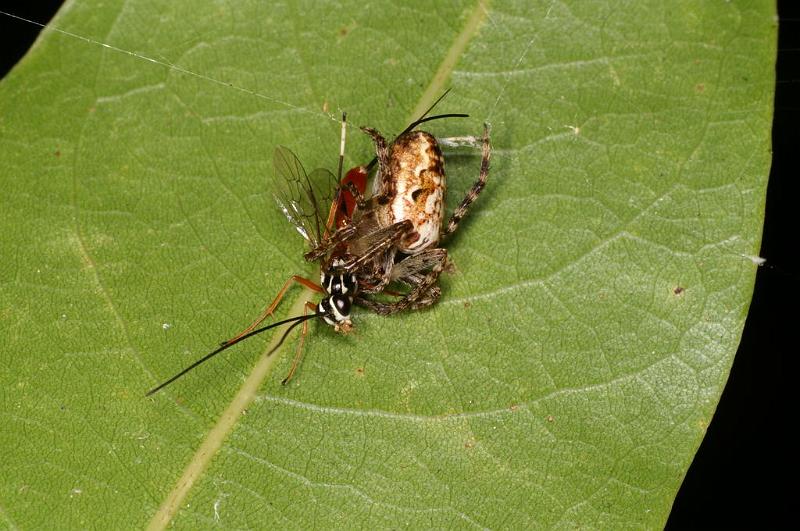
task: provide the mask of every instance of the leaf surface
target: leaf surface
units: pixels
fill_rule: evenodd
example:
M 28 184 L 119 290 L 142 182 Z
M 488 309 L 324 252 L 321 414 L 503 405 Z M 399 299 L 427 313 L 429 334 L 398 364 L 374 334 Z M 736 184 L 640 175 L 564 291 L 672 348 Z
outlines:
M 0 516 L 10 527 L 128 527 L 171 522 L 180 527 L 654 527 L 661 527 L 716 406 L 736 350 L 753 289 L 769 165 L 776 32 L 774 2 L 537 2 L 364 4 L 128 2 L 70 2 L 25 59 L 0 85 L 0 173 L 3 189 L 0 216 L 0 337 L 3 347 L 0 445 L 7 450 L 0 469 Z M 304 243 L 273 203 L 272 151 L 277 144 L 291 147 L 307 168 L 336 167 L 339 110 L 348 110 L 350 123 L 395 133 L 448 86 L 453 88 L 439 112 L 468 112 L 472 118 L 432 122 L 425 127 L 439 136 L 480 134 L 483 120 L 492 124 L 493 154 L 489 184 L 447 247 L 456 270 L 442 279 L 443 298 L 433 309 L 389 317 L 356 313 L 357 333 L 342 338 L 321 324 L 312 325 L 303 365 L 291 385 L 280 386 L 294 351 L 294 340 L 266 360 L 269 338 L 250 339 L 147 400 L 142 394 L 251 322 L 291 274 L 318 275 L 302 258 Z M 462 148 L 448 155 L 449 207 L 456 205 L 478 175 L 479 153 Z M 370 141 L 352 127 L 346 154 L 350 167 L 372 157 Z M 307 295 L 295 287 L 281 307 L 280 316 L 295 315 Z

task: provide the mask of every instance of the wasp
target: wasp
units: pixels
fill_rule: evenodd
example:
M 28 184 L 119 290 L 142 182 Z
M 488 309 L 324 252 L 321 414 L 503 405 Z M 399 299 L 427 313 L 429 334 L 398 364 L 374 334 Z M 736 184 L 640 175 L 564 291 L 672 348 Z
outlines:
M 482 160 L 479 178 L 453 213 L 445 230 L 441 230 L 446 190 L 444 159 L 436 139 L 428 133 L 413 129 L 424 122 L 450 117 L 466 117 L 462 114 L 427 115 L 447 93 L 446 91 L 420 118 L 411 124 L 390 144 L 374 128 L 362 128 L 373 140 L 377 154 L 369 164 L 350 169 L 342 179 L 347 116 L 343 114 L 338 174 L 336 179 L 328 169 L 317 169 L 307 175 L 299 159 L 286 147 L 276 147 L 273 160 L 278 186 L 275 196 L 280 209 L 312 248 L 304 257 L 320 264 L 320 283 L 298 275 L 289 278 L 268 307 L 252 324 L 208 354 L 147 393 L 151 395 L 224 350 L 249 337 L 280 325 L 291 323 L 269 355 L 280 346 L 294 327 L 303 324 L 301 338 L 289 372 L 281 383 L 286 384 L 293 376 L 300 362 L 310 319 L 320 317 L 338 332 L 346 334 L 352 330 L 351 310 L 354 303 L 381 314 L 391 314 L 408 308 L 417 309 L 433 304 L 442 294 L 436 282 L 447 262 L 447 251 L 437 246 L 440 240 L 453 232 L 483 188 L 488 176 L 491 151 L 488 126 L 484 127 Z M 292 284 L 300 284 L 324 296 L 317 304 L 306 303 L 304 314 L 259 328 L 260 324 L 274 312 Z M 365 197 L 368 174 L 377 165 L 370 198 Z M 397 297 L 394 301 L 380 301 L 370 296 L 382 292 Z M 401 292 L 385 289 L 392 283 L 406 285 L 409 291 Z M 469 136 L 469 145 L 477 141 Z

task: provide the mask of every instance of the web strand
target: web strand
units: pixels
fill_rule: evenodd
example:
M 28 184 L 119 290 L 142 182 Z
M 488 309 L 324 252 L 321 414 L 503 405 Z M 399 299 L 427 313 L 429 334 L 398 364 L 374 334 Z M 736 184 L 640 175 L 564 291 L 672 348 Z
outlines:
M 335 122 L 339 122 L 338 118 L 332 114 L 315 111 L 280 100 L 259 92 L 197 72 L 192 71 L 177 65 L 129 50 L 125 49 L 50 25 L 41 23 L 0 9 L 0 14 L 41 28 L 46 31 L 51 31 L 100 47 L 163 67 L 173 71 L 224 87 L 232 89 L 244 94 L 286 107 L 292 110 L 317 116 L 323 116 Z
M 165 68 L 172 71 L 239 92 L 248 96 L 253 97 L 302 113 L 314 116 L 321 116 L 337 123 L 340 123 L 339 117 L 332 112 L 317 111 L 281 100 L 260 92 L 198 72 L 193 71 L 165 60 L 115 46 L 111 44 L 59 28 L 51 24 L 45 24 L 4 10 L 0 10 L 1 15 L 41 28 L 45 31 L 52 31 L 102 48 Z M 506 79 L 499 91 L 494 102 L 486 114 L 484 121 L 489 121 L 505 95 L 509 79 Z M 520 65 L 537 39 L 535 37 L 528 42 L 514 62 L 515 68 Z M 487 11 L 486 16 L 491 24 L 496 25 Z M 545 17 L 546 18 L 552 8 L 552 3 Z M 345 127 L 353 127 L 348 122 Z

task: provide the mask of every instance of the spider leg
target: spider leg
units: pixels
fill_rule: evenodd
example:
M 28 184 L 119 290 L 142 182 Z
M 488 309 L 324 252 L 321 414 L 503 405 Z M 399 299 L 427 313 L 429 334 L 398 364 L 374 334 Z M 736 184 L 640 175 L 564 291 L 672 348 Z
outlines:
M 450 148 L 467 147 L 478 148 L 482 147 L 483 139 L 472 135 L 466 136 L 442 137 L 437 137 L 437 142 L 441 145 Z
M 394 279 L 413 286 L 411 291 L 398 300 L 391 302 L 378 301 L 364 297 L 356 297 L 355 302 L 381 315 L 388 315 L 408 309 L 419 309 L 434 304 L 440 297 L 441 291 L 436 283 L 447 262 L 447 250 L 442 248 L 434 248 L 409 257 L 395 265 L 391 275 Z M 423 271 L 429 267 L 430 271 L 423 275 Z
M 361 127 L 362 131 L 372 137 L 375 146 L 378 163 L 378 170 L 373 187 L 373 197 L 384 196 L 392 197 L 394 193 L 393 186 L 393 182 L 390 176 L 390 162 L 389 151 L 386 140 L 377 130 L 367 127 Z
M 380 228 L 374 211 L 370 209 L 366 201 L 360 196 L 365 210 L 364 214 L 357 217 L 353 222 L 343 226 L 323 241 L 314 249 L 305 254 L 304 258 L 308 261 L 317 261 L 341 244 L 345 243 L 362 258 L 361 262 L 355 265 L 346 264 L 345 268 L 349 271 L 365 262 L 371 260 L 374 255 L 384 249 L 386 246 L 375 248 L 373 243 L 387 238 L 391 240 L 390 245 L 394 245 L 412 229 L 412 222 L 404 220 L 384 228 Z M 365 252 L 358 252 L 363 248 Z
M 442 237 L 452 234 L 457 228 L 460 221 L 466 214 L 470 206 L 475 200 L 484 188 L 489 172 L 491 153 L 491 148 L 488 124 L 484 124 L 484 131 L 482 139 L 482 156 L 480 172 L 478 178 L 459 205 L 453 213 L 444 232 L 442 233 Z
M 391 272 L 391 281 L 397 280 L 413 286 L 419 284 L 420 279 L 424 276 L 423 272 L 428 270 L 439 264 L 444 264 L 447 259 L 447 251 L 443 248 L 431 248 L 414 255 L 406 257 L 395 264 L 394 265 Z
M 337 230 L 333 234 L 326 238 L 315 248 L 304 255 L 305 260 L 312 262 L 317 260 L 326 255 L 330 250 L 352 238 L 357 232 L 357 227 L 352 224 L 348 224 Z
M 413 223 L 409 220 L 403 220 L 375 232 L 367 236 L 371 242 L 365 249 L 342 266 L 346 271 L 354 271 L 391 249 L 411 230 L 413 230 Z M 354 246 L 358 243 L 359 242 L 354 242 Z

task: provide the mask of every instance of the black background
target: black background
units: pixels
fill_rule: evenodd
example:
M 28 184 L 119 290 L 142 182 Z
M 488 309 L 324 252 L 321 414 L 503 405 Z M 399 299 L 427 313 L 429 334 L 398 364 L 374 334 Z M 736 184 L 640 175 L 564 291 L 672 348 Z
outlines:
M 679 492 L 666 529 L 707 528 L 772 528 L 789 526 L 789 494 L 798 487 L 789 486 L 796 467 L 789 429 L 798 416 L 789 414 L 789 381 L 793 373 L 788 365 L 792 326 L 798 326 L 796 309 L 788 310 L 790 302 L 797 304 L 798 257 L 797 252 L 798 241 L 789 208 L 798 196 L 798 158 L 791 155 L 800 149 L 793 132 L 800 126 L 800 107 L 795 96 L 800 85 L 796 58 L 800 55 L 800 1 L 778 1 L 780 19 L 775 110 L 773 129 L 773 162 L 768 190 L 761 256 L 767 258 L 767 265 L 759 269 L 752 303 L 730 377 L 708 431 Z M 0 78 L 22 57 L 39 32 L 39 27 L 0 15 L 0 33 L 3 45 L 0 51 Z M 2 10 L 43 23 L 49 20 L 62 2 L 54 0 L 31 2 L 2 2 Z

